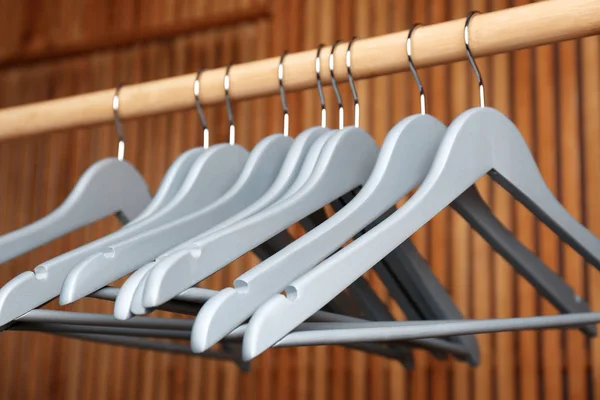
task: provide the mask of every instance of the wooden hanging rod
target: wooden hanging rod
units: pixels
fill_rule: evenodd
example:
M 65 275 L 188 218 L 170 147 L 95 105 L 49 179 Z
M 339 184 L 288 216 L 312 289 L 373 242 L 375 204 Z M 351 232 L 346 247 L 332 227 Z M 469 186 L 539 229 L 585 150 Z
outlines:
M 475 56 L 484 56 L 593 35 L 600 33 L 600 0 L 549 0 L 474 16 L 469 31 L 471 50 Z M 100 91 L 4 109 L 0 111 L 0 140 L 34 134 L 109 122 L 113 121 L 112 102 L 114 88 Z M 153 115 L 194 108 L 194 101 L 192 87 L 195 77 L 193 73 L 123 87 L 120 93 L 120 117 L 126 119 Z M 352 48 L 352 72 L 356 80 L 408 70 L 408 64 L 405 50 L 407 31 L 357 40 Z M 463 30 L 465 18 L 418 28 L 413 35 L 413 60 L 417 67 L 426 67 L 466 59 Z M 278 90 L 277 72 L 279 56 L 247 63 L 234 65 L 230 72 L 230 94 L 232 99 L 240 100 L 275 94 Z M 284 66 L 284 85 L 289 92 L 315 87 L 315 49 L 287 55 Z M 201 77 L 201 103 L 214 104 L 224 101 L 223 79 L 224 67 L 205 71 Z M 346 46 L 340 44 L 335 51 L 335 75 L 340 82 L 347 79 L 345 60 Z M 330 82 L 327 56 L 331 47 L 323 48 L 321 60 L 321 77 L 325 84 Z

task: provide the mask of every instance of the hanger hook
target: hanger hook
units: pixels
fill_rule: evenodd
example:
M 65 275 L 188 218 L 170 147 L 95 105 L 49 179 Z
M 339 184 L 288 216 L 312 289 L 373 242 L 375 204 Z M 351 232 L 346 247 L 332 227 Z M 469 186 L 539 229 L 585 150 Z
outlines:
M 324 94 L 322 80 L 321 82 L 320 69 L 321 65 L 320 56 L 321 51 L 324 46 L 323 44 L 319 44 L 317 48 L 317 52 L 315 62 L 315 68 L 316 74 L 317 86 L 321 107 L 321 127 L 326 127 L 326 107 Z
M 224 82 L 225 100 L 227 109 L 229 124 L 229 142 L 232 146 L 235 142 L 235 127 L 232 108 L 231 103 L 229 92 L 230 88 L 230 79 L 229 75 L 231 64 L 227 64 L 225 71 Z
M 283 110 L 284 125 L 283 136 L 289 136 L 289 115 L 284 86 L 283 81 L 283 69 L 284 71 L 283 63 L 284 59 L 288 52 L 284 51 L 281 56 L 280 61 L 278 67 L 278 72 L 279 86 L 282 104 Z
M 112 106 L 115 126 L 116 128 L 119 142 L 118 143 L 118 160 L 122 161 L 124 159 L 124 155 L 125 143 L 122 125 L 119 115 L 119 111 L 120 101 L 119 94 L 122 84 L 118 84 L 116 87 L 115 92 L 113 96 Z
M 484 86 L 482 77 L 475 61 L 473 57 L 470 49 L 469 40 L 469 25 L 473 16 L 480 13 L 477 11 L 471 11 L 468 15 L 465 22 L 464 31 L 464 40 L 469 61 L 475 73 L 478 82 L 479 88 L 480 103 L 480 107 L 485 107 L 484 92 Z
M 336 80 L 334 74 L 334 54 L 336 46 L 340 43 L 340 40 L 336 40 L 332 47 L 329 57 L 329 66 L 332 86 L 334 90 L 338 104 L 339 114 L 339 126 L 341 130 L 344 125 L 344 113 L 342 100 Z
M 359 128 L 359 118 L 360 114 L 359 101 L 354 79 L 352 75 L 351 68 L 351 47 L 354 41 L 358 39 L 357 37 L 354 37 L 349 41 L 346 53 L 346 65 L 347 69 L 348 79 L 352 93 L 354 105 L 354 126 Z
M 420 110 L 421 114 L 426 115 L 426 106 L 424 88 L 421 81 L 412 59 L 412 35 L 414 31 L 417 27 L 421 25 L 420 23 L 416 23 L 412 25 L 408 32 L 406 44 L 406 51 L 410 70 L 417 84 L 419 90 L 420 98 Z
M 201 105 L 199 95 L 200 97 L 200 76 L 204 69 L 198 69 L 196 77 L 194 81 L 193 88 L 197 112 L 201 122 L 203 130 L 203 146 L 205 149 L 209 147 L 209 130 L 207 126 L 206 118 Z

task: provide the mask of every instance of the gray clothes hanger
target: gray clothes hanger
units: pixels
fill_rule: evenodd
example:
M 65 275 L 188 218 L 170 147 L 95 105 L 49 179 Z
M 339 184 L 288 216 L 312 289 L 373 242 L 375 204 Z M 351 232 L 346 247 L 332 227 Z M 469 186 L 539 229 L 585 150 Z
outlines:
M 545 266 L 541 260 L 514 237 L 494 215 L 480 196 L 474 184 L 451 203 L 451 207 L 455 210 L 498 252 L 546 298 L 562 313 L 578 313 L 590 311 L 589 305 L 577 295 L 573 291 L 560 276 Z M 427 317 L 423 319 L 458 319 L 462 316 L 443 287 L 435 277 L 425 261 L 411 242 L 407 240 L 399 246 L 402 251 L 395 250 L 386 256 L 384 260 L 391 259 L 389 264 L 403 267 L 389 269 L 413 299 L 419 299 L 414 303 Z M 421 24 L 414 24 L 408 31 L 406 46 L 406 52 L 410 68 L 420 91 L 421 113 L 425 113 L 425 100 L 424 89 L 413 63 L 411 55 L 412 51 L 411 41 L 412 33 Z M 582 331 L 590 336 L 596 336 L 596 327 L 591 325 L 582 327 Z M 392 208 L 371 224 L 374 226 L 391 214 L 396 208 Z M 378 265 L 373 268 L 378 272 Z
M 238 278 L 235 283 L 237 289 L 227 288 L 209 302 L 200 312 L 196 320 L 198 325 L 193 341 L 198 341 L 196 346 L 208 348 L 250 316 L 265 301 L 280 289 L 318 262 L 334 252 L 355 234 L 385 212 L 410 190 L 419 184 L 426 173 L 446 129 L 442 123 L 427 115 L 415 115 L 407 118 L 397 124 L 387 135 L 371 177 L 352 201 L 324 223 L 283 250 Z M 461 338 L 461 342 L 468 347 L 473 356 L 471 362 L 476 363 L 478 359 L 477 342 L 472 338 Z M 442 294 L 449 298 L 446 292 L 442 290 Z M 457 318 L 462 317 L 456 309 Z
M 154 305 L 150 305 L 151 306 L 149 307 L 156 306 L 156 304 Z M 169 299 L 164 299 L 164 301 L 166 301 Z M 290 190 L 290 192 L 293 192 L 293 190 Z M 150 275 L 151 276 L 153 272 L 151 272 Z M 142 310 L 143 311 L 145 311 L 143 307 Z M 290 198 L 294 196 L 289 196 Z M 164 262 L 161 264 L 164 265 Z M 155 267 L 155 269 L 157 268 L 159 267 Z M 146 306 L 150 306 L 148 305 L 146 305 Z M 283 201 L 285 200 L 280 200 Z M 139 292 L 138 293 L 139 295 Z
M 291 138 L 280 135 L 272 135 L 260 141 L 252 151 L 239 177 L 230 189 L 209 206 L 168 223 L 154 228 L 110 246 L 105 252 L 86 259 L 70 271 L 63 284 L 60 297 L 61 304 L 67 304 L 83 297 L 105 285 L 126 275 L 140 266 L 180 243 L 199 233 L 203 232 L 252 204 L 264 194 L 274 181 L 292 142 Z M 228 70 L 225 80 L 228 94 Z
M 378 149 L 373 139 L 362 129 L 355 127 L 348 127 L 335 134 L 325 145 L 314 169 L 308 180 L 299 190 L 251 217 L 246 219 L 211 236 L 195 242 L 193 249 L 170 256 L 170 260 L 163 260 L 149 272 L 144 293 L 144 305 L 151 307 L 173 298 L 177 294 L 204 279 L 274 235 L 351 190 L 363 184 L 373 168 Z
M 261 306 L 262 312 L 256 312 L 249 323 L 264 336 L 247 338 L 248 348 L 260 352 L 278 340 L 321 306 L 369 269 L 378 260 L 402 242 L 466 190 L 478 179 L 487 173 L 528 207 L 544 213 L 543 222 L 551 220 L 553 225 L 560 225 L 560 231 L 577 240 L 587 256 L 600 252 L 600 241 L 570 216 L 546 186 L 525 141 L 519 131 L 509 119 L 495 109 L 484 107 L 482 86 L 480 79 L 481 107 L 468 110 L 456 118 L 449 127 L 436 154 L 431 168 L 420 187 L 412 197 L 392 215 L 368 233 L 296 280 L 286 288 L 287 296 L 275 296 Z M 465 38 L 469 58 L 479 78 L 479 74 L 468 48 L 468 23 L 472 14 L 466 19 Z M 278 320 L 278 328 L 265 330 L 269 325 L 265 318 L 267 311 L 270 319 Z
M 131 221 L 137 217 L 151 201 L 150 192 L 141 174 L 128 162 L 123 160 L 124 148 L 124 140 L 118 115 L 118 95 L 120 87 L 117 87 L 113 100 L 113 108 L 119 141 L 119 147 L 118 158 L 106 158 L 95 163 L 85 171 L 63 203 L 56 209 L 42 218 L 24 227 L 0 236 L 0 263 L 7 261 L 50 241 L 107 216 L 114 214 L 124 223 Z

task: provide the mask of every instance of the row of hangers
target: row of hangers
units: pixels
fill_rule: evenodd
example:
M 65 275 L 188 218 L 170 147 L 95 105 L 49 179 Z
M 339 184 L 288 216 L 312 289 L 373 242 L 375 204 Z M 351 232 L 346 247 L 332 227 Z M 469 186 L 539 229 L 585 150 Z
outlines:
M 47 261 L 13 278 L 0 289 L 0 323 L 5 329 L 41 331 L 116 344 L 235 360 L 241 366 L 271 347 L 339 344 L 396 359 L 409 368 L 412 364 L 411 347 L 423 347 L 441 358 L 450 355 L 475 365 L 480 361 L 475 333 L 578 326 L 586 335 L 595 336 L 600 313 L 591 313 L 588 304 L 502 225 L 479 195 L 474 183 L 486 173 L 595 267 L 600 269 L 600 240 L 568 213 L 547 187 L 519 130 L 504 114 L 484 104 L 484 83 L 469 48 L 469 22 L 475 13 L 468 14 L 463 32 L 467 54 L 479 84 L 480 106 L 466 111 L 447 126 L 426 112 L 424 89 L 412 61 L 411 36 L 418 24 L 410 28 L 405 48 L 410 68 L 419 88 L 421 113 L 404 118 L 389 131 L 381 147 L 359 125 L 359 101 L 351 71 L 351 39 L 346 50 L 346 65 L 354 102 L 355 125 L 344 127 L 342 102 L 334 74 L 334 43 L 329 56 L 329 67 L 340 113 L 340 130 L 325 127 L 325 105 L 320 76 L 320 45 L 316 51 L 316 77 L 322 113 L 321 125 L 307 128 L 293 139 L 288 135 L 289 118 L 283 83 L 285 51 L 279 61 L 278 76 L 284 113 L 284 133 L 266 136 L 250 152 L 235 142 L 235 128 L 229 96 L 229 64 L 225 72 L 224 86 L 229 122 L 229 143 L 209 145 L 209 132 L 199 99 L 201 70 L 192 87 L 203 130 L 204 146 L 183 152 L 169 167 L 153 197 L 142 176 L 124 157 L 125 142 L 119 117 L 119 87 L 114 95 L 113 108 L 119 141 L 118 157 L 100 160 L 87 169 L 65 201 L 50 214 L 18 230 L 0 236 L 0 262 L 7 261 L 78 228 L 115 213 L 124 224 L 123 228 Z M 466 320 L 409 237 L 447 206 L 452 206 L 505 260 L 563 315 L 489 320 Z M 195 286 L 250 251 L 263 261 L 237 278 L 231 287 L 216 291 Z M 114 315 L 42 310 L 37 308 L 57 297 L 62 306 L 88 296 L 114 301 Z M 409 321 L 397 321 L 361 275 L 373 268 Z M 144 316 L 157 309 L 195 316 L 195 320 Z M 298 221 L 307 232 L 295 241 L 286 229 Z M 191 345 L 155 341 L 147 338 L 186 339 Z M 107 286 L 131 273 L 121 288 Z M 396 202 L 417 188 L 403 206 L 396 208 Z M 336 212 L 328 218 L 323 208 L 329 204 Z

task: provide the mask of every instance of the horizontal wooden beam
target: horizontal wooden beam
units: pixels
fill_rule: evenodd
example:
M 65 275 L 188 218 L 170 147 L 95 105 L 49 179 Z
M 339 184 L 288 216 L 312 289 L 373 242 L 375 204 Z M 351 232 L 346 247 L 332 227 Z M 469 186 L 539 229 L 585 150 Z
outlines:
M 474 56 L 484 56 L 593 35 L 600 33 L 600 0 L 549 0 L 474 16 L 469 29 L 470 46 Z M 109 89 L 85 94 L 9 108 L 0 110 L 0 140 L 10 138 L 113 121 L 112 100 L 114 89 Z M 120 92 L 120 114 L 122 118 L 135 118 L 194 108 L 195 104 L 192 89 L 195 73 L 126 86 Z M 408 70 L 408 62 L 405 51 L 407 31 L 357 40 L 352 48 L 352 70 L 354 78 L 361 79 Z M 433 25 L 420 27 L 414 32 L 412 40 L 412 57 L 418 68 L 465 60 L 464 18 Z M 275 94 L 279 90 L 277 77 L 279 56 L 232 66 L 230 73 L 230 94 L 232 99 L 240 100 Z M 288 91 L 314 88 L 316 84 L 315 63 L 315 49 L 287 55 L 284 65 L 284 85 Z M 223 83 L 225 68 L 206 70 L 202 75 L 200 99 L 203 104 L 214 104 L 224 101 Z M 341 44 L 335 49 L 335 75 L 339 81 L 347 80 L 345 61 L 346 45 Z M 331 48 L 323 48 L 321 63 L 321 76 L 325 84 L 330 82 L 327 58 Z

